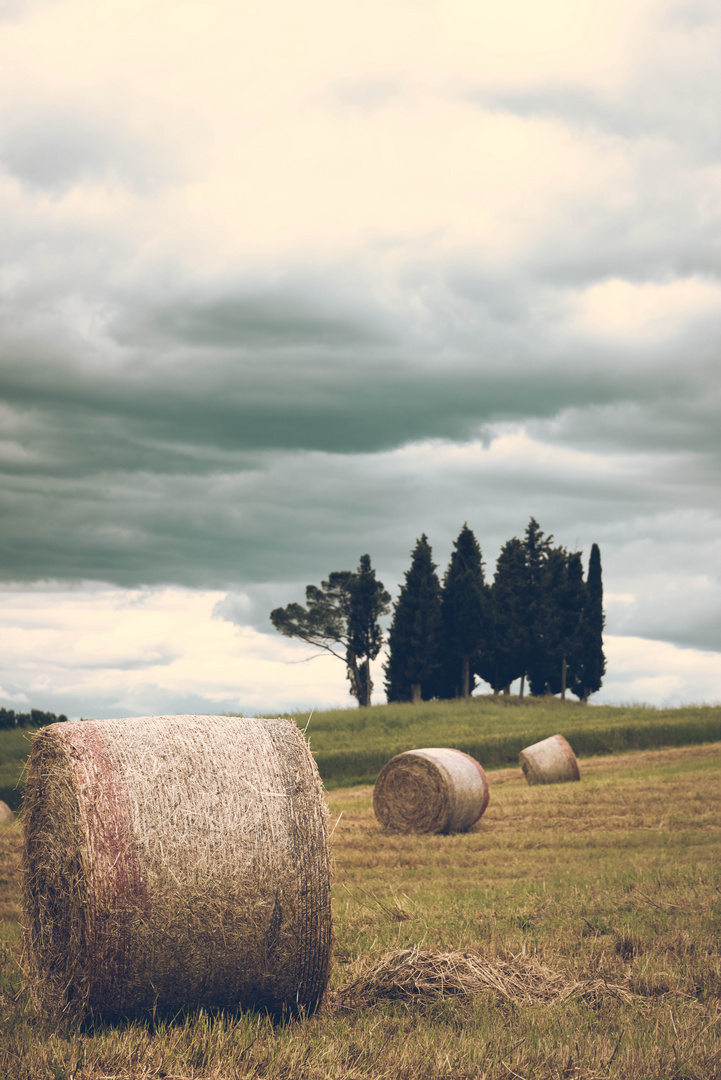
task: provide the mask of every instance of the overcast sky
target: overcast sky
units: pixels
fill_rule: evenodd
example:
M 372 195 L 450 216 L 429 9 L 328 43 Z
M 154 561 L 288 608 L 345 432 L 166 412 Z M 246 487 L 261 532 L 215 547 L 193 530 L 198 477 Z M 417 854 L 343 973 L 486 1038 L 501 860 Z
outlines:
M 394 597 L 418 535 L 427 533 L 441 574 L 464 521 L 476 532 L 491 579 L 499 547 L 533 517 L 570 550 L 600 545 L 605 592 L 608 674 L 596 701 L 670 703 L 721 701 L 720 407 L 721 265 L 721 13 L 717 0 L 267 0 L 0 0 L 0 704 L 99 717 L 164 712 L 266 711 L 351 704 L 342 666 L 274 633 L 267 615 L 336 569 L 354 569 L 365 552 Z M 380 667 L 373 700 L 384 700 Z

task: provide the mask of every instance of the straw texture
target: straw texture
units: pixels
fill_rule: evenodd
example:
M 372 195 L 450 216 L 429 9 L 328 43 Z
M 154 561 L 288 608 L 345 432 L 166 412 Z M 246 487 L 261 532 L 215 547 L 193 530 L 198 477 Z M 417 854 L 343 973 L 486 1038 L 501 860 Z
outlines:
M 412 1000 L 491 993 L 510 1003 L 518 1004 L 534 1002 L 547 1005 L 561 1003 L 571 998 L 580 998 L 593 1002 L 608 996 L 614 997 L 629 1005 L 634 997 L 625 987 L 599 980 L 581 982 L 553 971 L 524 955 L 505 960 L 491 960 L 472 952 L 437 953 L 416 948 L 388 951 L 375 964 L 360 960 L 353 979 L 329 995 L 329 1006 L 339 1009 L 359 1009 L 390 1000 Z
M 402 753 L 389 760 L 379 775 L 373 791 L 373 807 L 376 818 L 383 827 L 407 833 L 444 833 L 466 831 L 481 817 L 488 803 L 489 789 L 485 772 L 477 761 L 463 752 L 448 748 L 425 748 Z
M 314 1009 L 323 997 L 329 974 L 332 936 L 326 815 L 318 772 L 300 732 L 291 721 L 210 716 L 166 716 L 118 720 L 57 723 L 46 728 L 35 738 L 29 764 L 24 807 L 24 923 L 30 980 L 35 999 L 47 1012 L 80 1018 L 176 1012 L 191 1007 L 256 1007 L 279 1013 Z
M 4 801 L 0 800 L 0 824 L 10 824 L 15 821 L 15 817 L 11 809 Z
M 579 768 L 572 748 L 562 735 L 558 734 L 525 748 L 519 755 L 519 763 L 529 785 L 545 784 L 580 780 Z

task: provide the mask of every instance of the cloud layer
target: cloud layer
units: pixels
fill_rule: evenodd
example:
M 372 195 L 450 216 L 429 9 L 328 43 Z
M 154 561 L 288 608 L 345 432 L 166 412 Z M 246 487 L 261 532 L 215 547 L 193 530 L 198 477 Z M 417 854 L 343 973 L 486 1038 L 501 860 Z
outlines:
M 38 581 L 91 582 L 122 589 L 193 590 L 247 634 L 267 632 L 267 610 L 368 551 L 387 587 L 398 586 L 417 535 L 428 533 L 442 569 L 464 520 L 477 532 L 490 572 L 501 544 L 534 517 L 568 547 L 602 547 L 609 635 L 716 654 L 721 650 L 720 437 L 721 221 L 719 116 L 721 16 L 706 0 L 555 0 L 541 9 L 527 0 L 438 0 L 305 4 L 59 0 L 0 5 L 0 420 L 0 507 L 5 528 L 0 580 L 31 597 Z M 221 700 L 261 700 L 244 684 Z

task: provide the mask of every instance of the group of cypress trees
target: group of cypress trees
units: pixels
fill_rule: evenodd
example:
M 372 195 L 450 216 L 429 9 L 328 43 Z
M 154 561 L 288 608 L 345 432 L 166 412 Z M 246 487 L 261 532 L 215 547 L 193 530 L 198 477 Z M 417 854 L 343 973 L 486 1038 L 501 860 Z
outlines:
M 493 583 L 486 584 L 480 545 L 466 524 L 460 532 L 441 584 L 426 534 L 419 539 L 394 608 L 388 640 L 385 687 L 389 701 L 468 697 L 478 677 L 491 685 L 494 693 L 509 692 L 512 681 L 521 678 L 521 696 L 527 679 L 533 695 L 573 692 L 583 701 L 600 688 L 605 670 L 602 636 L 604 622 L 600 554 L 596 543 L 592 547 L 585 581 L 580 553 L 553 546 L 553 536 L 545 536 L 532 517 L 522 540 L 514 537 L 501 548 Z M 362 555 L 357 571 L 334 571 L 319 586 L 306 586 L 306 606 L 294 602 L 269 614 L 276 630 L 324 650 L 344 662 L 351 693 L 360 705 L 370 705 L 372 686 L 369 663 L 378 656 L 384 640 L 378 619 L 389 613 L 391 597 L 376 579 L 369 555 Z
M 573 693 L 584 702 L 601 687 L 605 666 L 602 637 L 604 621 L 600 553 L 596 543 L 592 547 L 585 581 L 580 553 L 553 546 L 553 536 L 545 536 L 535 519 L 531 518 L 523 540 L 514 537 L 501 548 L 493 582 L 486 584 L 481 549 L 471 529 L 465 524 L 455 543 L 443 581 L 439 580 L 428 540 L 424 533 L 417 543 L 394 609 L 388 640 L 389 651 L 385 683 L 388 701 L 468 697 L 474 686 L 476 676 L 490 684 L 494 693 L 509 692 L 512 681 L 520 679 L 522 696 L 527 678 L 532 695 Z

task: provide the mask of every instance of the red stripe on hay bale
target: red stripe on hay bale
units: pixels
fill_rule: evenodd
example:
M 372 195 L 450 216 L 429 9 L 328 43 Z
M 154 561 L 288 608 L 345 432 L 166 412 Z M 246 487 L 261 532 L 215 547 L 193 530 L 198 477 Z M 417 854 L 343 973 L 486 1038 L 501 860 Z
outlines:
M 26 944 L 34 997 L 47 1012 L 75 1017 L 173 1013 L 191 1007 L 263 1007 L 275 1013 L 314 1010 L 324 995 L 330 968 L 331 938 L 330 885 L 325 809 L 318 772 L 299 730 L 287 720 L 187 716 L 80 722 L 48 726 L 35 739 L 29 765 L 24 811 Z
M 77 721 L 63 724 L 57 732 L 58 741 L 74 764 L 78 798 L 78 810 L 87 835 L 87 854 L 86 873 L 88 897 L 92 897 L 87 928 L 88 980 L 93 989 L 91 1008 L 97 1008 L 100 1002 L 109 1013 L 122 1007 L 122 990 L 128 975 L 128 957 L 131 946 L 131 923 L 134 918 L 149 920 L 152 907 L 147 885 L 143 879 L 134 839 L 131 812 L 119 765 L 95 721 Z
M 557 734 L 524 749 L 519 755 L 519 763 L 527 781 L 530 785 L 575 781 L 581 780 L 577 761 L 570 745 L 562 735 Z
M 465 831 L 478 821 L 488 805 L 489 791 L 486 775 L 480 764 L 468 754 L 451 748 L 427 748 L 400 753 L 390 760 L 379 774 L 373 793 L 373 807 L 376 818 L 383 827 L 402 832 L 422 832 L 444 833 Z

